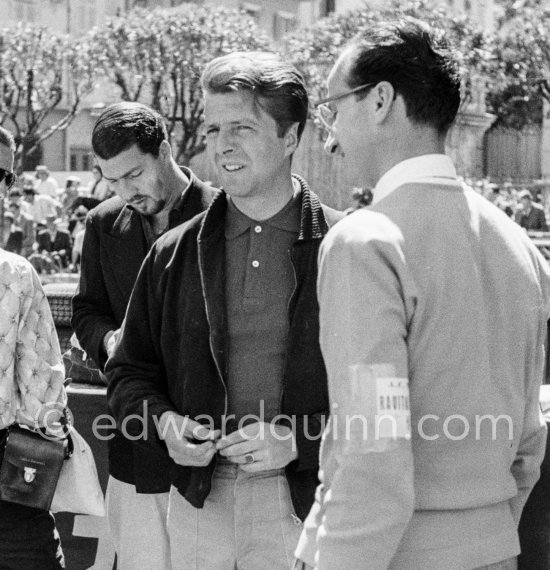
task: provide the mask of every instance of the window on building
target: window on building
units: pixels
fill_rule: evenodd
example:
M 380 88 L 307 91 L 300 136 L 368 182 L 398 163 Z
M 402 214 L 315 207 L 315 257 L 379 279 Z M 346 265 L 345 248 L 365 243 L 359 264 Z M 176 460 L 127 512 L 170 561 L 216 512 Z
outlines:
M 17 0 L 14 2 L 15 6 L 15 16 L 17 20 L 25 22 L 34 22 L 36 19 L 35 0 Z
M 322 0 L 320 7 L 320 17 L 324 17 L 329 15 L 335 11 L 335 0 Z
M 90 170 L 92 166 L 91 153 L 91 149 L 84 147 L 71 147 L 70 154 L 70 171 L 86 171 Z
M 282 11 L 278 11 L 274 14 L 273 31 L 273 36 L 275 40 L 279 40 L 292 31 L 296 28 L 297 19 L 295 14 L 287 12 Z
M 83 31 L 83 33 L 96 25 L 96 10 L 95 4 L 93 0 L 81 0 L 77 6 L 77 21 L 78 29 Z
M 471 0 L 465 0 L 464 3 L 464 8 L 466 12 L 466 13 L 470 13 L 472 8 Z
M 259 5 L 251 3 L 245 2 L 241 4 L 241 10 L 243 11 L 252 18 L 258 23 L 260 18 L 261 8 Z

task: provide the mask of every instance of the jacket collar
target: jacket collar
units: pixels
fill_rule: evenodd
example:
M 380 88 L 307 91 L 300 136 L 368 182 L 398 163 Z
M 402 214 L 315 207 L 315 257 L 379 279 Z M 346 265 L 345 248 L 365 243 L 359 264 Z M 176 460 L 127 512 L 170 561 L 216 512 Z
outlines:
M 301 193 L 301 209 L 300 232 L 298 238 L 298 242 L 315 239 L 322 239 L 328 230 L 328 225 L 325 218 L 319 198 L 310 188 L 305 179 L 298 175 L 292 174 L 293 179 L 297 181 L 300 185 Z M 198 241 L 208 241 L 212 236 L 217 236 L 222 228 L 227 206 L 227 194 L 222 190 L 212 201 L 202 222 L 198 237 Z

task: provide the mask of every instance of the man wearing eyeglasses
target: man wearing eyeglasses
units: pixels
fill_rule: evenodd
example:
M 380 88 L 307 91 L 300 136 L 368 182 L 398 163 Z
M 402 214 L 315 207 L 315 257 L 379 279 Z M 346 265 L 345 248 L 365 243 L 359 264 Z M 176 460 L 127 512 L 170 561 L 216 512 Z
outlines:
M 537 479 L 545 445 L 545 427 L 537 405 L 543 370 L 546 323 L 550 313 L 550 270 L 523 231 L 493 205 L 459 182 L 451 159 L 444 154 L 445 138 L 460 105 L 460 82 L 455 61 L 438 33 L 416 20 L 377 24 L 345 49 L 328 77 L 328 98 L 319 112 L 328 130 L 327 151 L 342 153 L 352 185 L 373 187 L 373 205 L 351 214 L 329 232 L 320 249 L 319 286 L 321 345 L 327 367 L 332 416 L 324 437 L 320 461 L 321 484 L 297 551 L 298 558 L 319 570 L 378 569 L 403 570 L 514 569 L 519 549 L 517 526 L 525 500 Z

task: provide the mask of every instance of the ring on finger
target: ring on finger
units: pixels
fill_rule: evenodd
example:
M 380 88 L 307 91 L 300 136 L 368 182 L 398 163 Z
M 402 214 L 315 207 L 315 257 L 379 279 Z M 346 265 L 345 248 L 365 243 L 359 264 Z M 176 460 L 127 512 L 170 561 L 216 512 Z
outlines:
M 255 462 L 255 458 L 253 453 L 248 453 L 244 455 L 244 459 L 246 464 L 250 464 Z

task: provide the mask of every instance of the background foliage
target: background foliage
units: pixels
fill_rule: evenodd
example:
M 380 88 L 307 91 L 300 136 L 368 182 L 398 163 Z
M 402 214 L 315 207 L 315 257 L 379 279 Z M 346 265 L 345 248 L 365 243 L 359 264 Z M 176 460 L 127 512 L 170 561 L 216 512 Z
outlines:
M 65 36 L 55 34 L 46 27 L 19 24 L 16 28 L 0 30 L 0 125 L 5 125 L 13 131 L 18 145 L 15 162 L 19 166 L 32 167 L 26 159 L 40 160 L 40 144 L 55 132 L 66 128 L 72 121 L 80 106 L 83 97 L 93 89 L 93 79 L 94 73 L 89 60 L 85 54 Z M 68 68 L 72 73 L 65 73 Z
M 276 49 L 252 19 L 242 11 L 191 4 L 181 11 L 146 11 L 137 9 L 121 18 L 114 18 L 75 41 L 41 26 L 25 25 L 0 30 L 0 123 L 14 130 L 18 144 L 17 165 L 29 169 L 40 159 L 40 144 L 57 131 L 66 129 L 81 107 L 84 97 L 100 85 L 110 83 L 122 100 L 145 102 L 158 110 L 165 117 L 177 161 L 186 163 L 204 147 L 200 130 L 202 106 L 199 78 L 203 66 L 212 58 L 232 51 Z M 550 101 L 550 10 L 542 8 L 539 0 L 497 0 L 503 7 L 494 33 L 488 33 L 466 18 L 451 15 L 447 7 L 425 0 L 402 1 L 391 0 L 376 10 L 367 7 L 346 14 L 332 15 L 317 22 L 314 26 L 296 31 L 278 46 L 304 73 L 314 100 L 322 96 L 328 71 L 346 42 L 373 22 L 405 15 L 426 21 L 440 29 L 450 44 L 457 49 L 463 80 L 464 103 L 473 102 L 495 115 L 497 124 L 518 128 L 542 121 L 543 101 Z
M 153 107 L 164 116 L 174 147 L 177 162 L 186 163 L 204 147 L 199 127 L 203 110 L 199 79 L 203 66 L 213 58 L 235 51 L 265 50 L 269 48 L 269 40 L 251 18 L 240 12 L 224 8 L 190 6 L 184 11 L 172 12 L 135 10 L 129 17 L 110 20 L 105 26 L 91 31 L 83 42 L 84 48 L 97 63 L 97 68 L 119 88 L 121 100 L 140 101 Z

